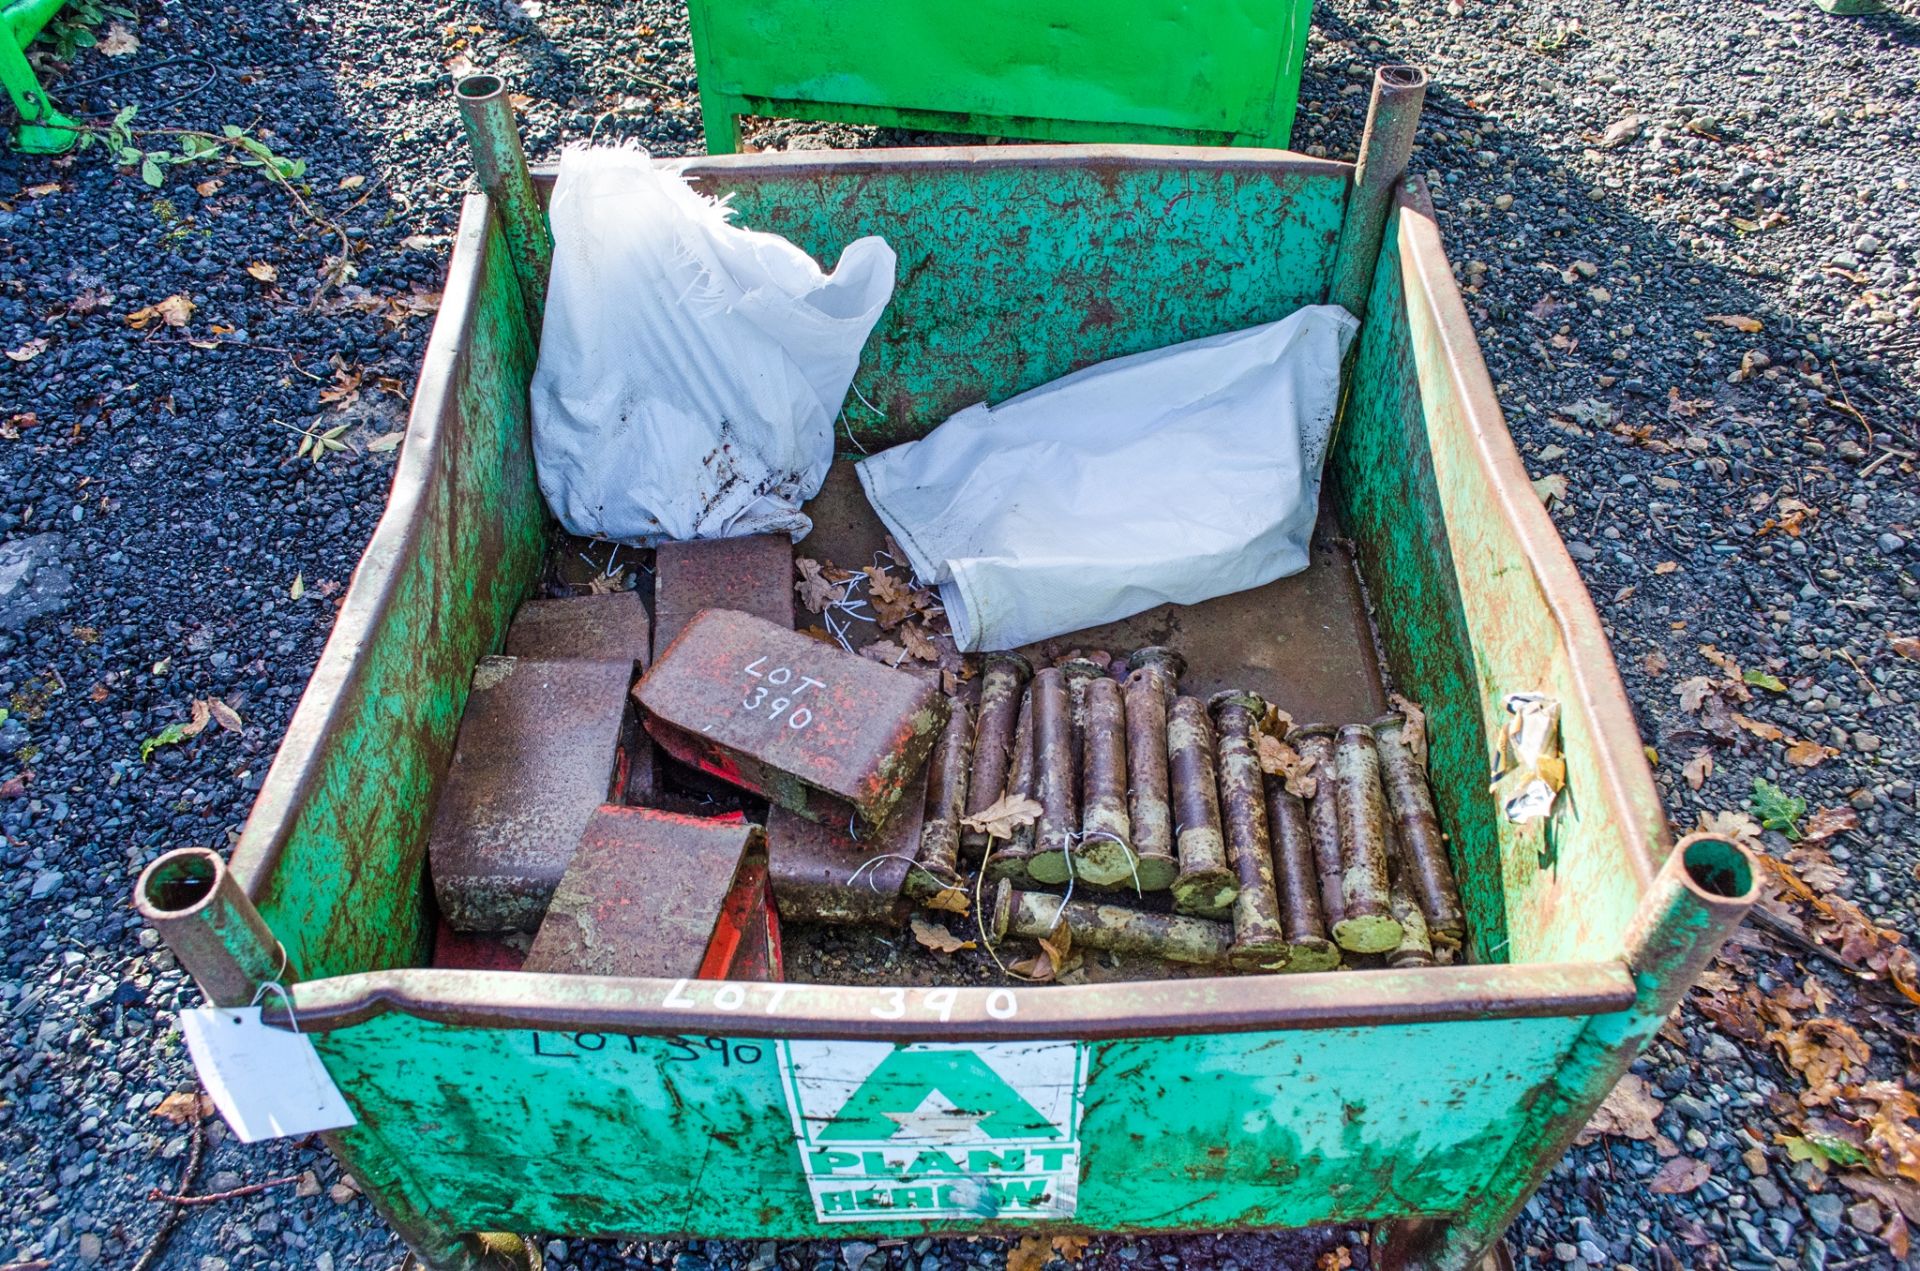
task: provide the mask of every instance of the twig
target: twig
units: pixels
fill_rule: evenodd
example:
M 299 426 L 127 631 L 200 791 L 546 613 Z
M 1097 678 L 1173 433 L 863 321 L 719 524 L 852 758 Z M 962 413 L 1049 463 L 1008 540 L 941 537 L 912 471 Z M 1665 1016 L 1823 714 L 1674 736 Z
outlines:
M 129 1271 L 151 1271 L 187 1210 L 177 1205 L 167 1209 L 160 1226 L 137 1262 L 131 1267 Z M 198 1110 L 201 1091 L 196 1087 L 195 1115 L 193 1121 L 187 1162 L 184 1167 L 176 1191 L 181 1194 L 188 1192 L 196 1179 L 201 1163 L 204 1141 L 203 1119 Z
M 291 1175 L 217 1192 L 193 1195 L 163 1193 L 157 1186 L 149 1189 L 148 1200 L 162 1201 L 179 1206 L 199 1206 L 218 1203 L 259 1193 L 269 1189 L 298 1181 L 299 1175 Z
M 1857 977 L 1877 981 L 1878 976 L 1864 967 L 1816 941 L 1798 926 L 1762 908 L 1756 906 L 1748 912 L 1754 922 L 1802 951 L 1824 958 Z

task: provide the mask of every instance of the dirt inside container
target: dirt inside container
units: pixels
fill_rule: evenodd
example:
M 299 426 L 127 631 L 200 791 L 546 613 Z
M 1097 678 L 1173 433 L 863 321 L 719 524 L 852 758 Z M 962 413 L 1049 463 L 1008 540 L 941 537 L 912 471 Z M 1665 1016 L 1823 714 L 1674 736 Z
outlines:
M 1302 723 L 1369 722 L 1389 709 L 1365 597 L 1351 551 L 1330 511 L 1323 511 L 1305 571 L 1255 589 L 1192 605 L 1168 605 L 1021 649 L 1037 667 L 1077 652 L 1104 651 L 1119 659 L 1145 646 L 1169 646 L 1187 660 L 1179 691 L 1203 698 L 1225 689 L 1251 689 Z M 980 911 L 992 908 L 992 889 L 980 887 L 977 869 L 969 877 L 976 900 L 967 913 L 916 911 L 916 925 L 933 924 L 970 948 L 938 953 L 910 927 L 887 929 L 782 921 L 780 933 L 787 981 L 840 984 L 989 985 L 1014 982 L 1038 954 L 1035 943 L 1014 938 L 990 949 Z M 835 462 L 819 495 L 806 506 L 815 529 L 795 547 L 795 556 L 854 570 L 886 564 L 904 582 L 909 570 L 889 555 L 887 533 L 865 498 L 850 461 Z M 557 596 L 614 588 L 635 588 L 652 608 L 652 552 L 560 536 L 551 558 L 547 594 Z M 1211 975 L 1218 971 L 1099 951 L 1070 950 L 1055 983 L 1072 984 Z M 742 810 L 753 820 L 765 815 L 765 802 L 668 762 L 665 788 L 689 810 Z M 1156 912 L 1170 912 L 1169 895 L 1080 886 L 1073 897 Z M 842 613 L 835 628 L 856 649 L 889 637 L 876 621 Z M 800 626 L 816 620 L 801 608 Z

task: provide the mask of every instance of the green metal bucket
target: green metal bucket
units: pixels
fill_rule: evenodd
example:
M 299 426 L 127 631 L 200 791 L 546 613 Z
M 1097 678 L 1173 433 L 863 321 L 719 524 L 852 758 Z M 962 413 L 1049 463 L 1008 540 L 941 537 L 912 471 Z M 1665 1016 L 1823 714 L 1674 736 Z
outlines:
M 730 154 L 739 148 L 738 116 L 753 114 L 1053 141 L 1228 145 L 1284 147 L 1291 136 L 1312 0 L 1118 0 L 1099 6 L 1072 0 L 836 0 L 826 5 L 807 0 L 691 0 L 688 6 L 709 152 Z

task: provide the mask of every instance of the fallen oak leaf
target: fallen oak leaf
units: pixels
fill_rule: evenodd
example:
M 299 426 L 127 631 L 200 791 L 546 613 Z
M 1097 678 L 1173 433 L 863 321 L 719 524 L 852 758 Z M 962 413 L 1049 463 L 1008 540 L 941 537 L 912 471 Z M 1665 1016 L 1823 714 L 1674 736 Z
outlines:
M 952 953 L 977 947 L 975 942 L 958 938 L 941 923 L 915 915 L 910 919 L 909 926 L 914 937 L 922 945 L 939 953 Z
M 1773 724 L 1756 720 L 1734 712 L 1731 717 L 1738 727 L 1765 741 L 1778 742 L 1786 740 L 1785 732 Z
M 246 272 L 258 281 L 271 284 L 277 281 L 277 268 L 268 262 L 260 261 L 255 261 L 246 266 Z
M 1920 661 L 1920 637 L 1890 637 L 1889 642 L 1889 648 L 1896 654 L 1910 660 Z
M 795 559 L 795 567 L 801 577 L 793 584 L 801 602 L 811 613 L 822 613 L 827 607 L 844 599 L 843 585 L 827 578 L 820 563 L 810 558 L 800 557 Z
M 1721 325 L 1745 333 L 1757 333 L 1763 329 L 1763 323 L 1757 319 L 1744 315 L 1715 314 L 1705 316 L 1704 321 Z
M 984 833 L 993 839 L 1009 839 L 1014 829 L 1034 824 L 1042 810 L 1042 805 L 1032 798 L 1018 794 L 1006 794 L 976 814 L 963 818 L 961 824 L 963 828 Z
M 923 662 L 934 663 L 939 662 L 939 650 L 921 627 L 916 623 L 905 623 L 898 628 L 898 633 L 909 657 Z
M 179 1124 L 205 1119 L 214 1114 L 215 1106 L 211 1096 L 200 1092 L 176 1092 L 165 1097 L 152 1111 L 152 1115 Z
M 120 22 L 116 21 L 110 23 L 104 36 L 99 39 L 96 48 L 104 56 L 111 58 L 125 56 L 136 52 L 140 47 L 140 42 L 136 36 Z
M 1420 705 L 1399 693 L 1389 694 L 1389 704 L 1392 710 L 1403 716 L 1406 722 L 1402 729 L 1403 739 L 1415 763 L 1424 770 L 1428 759 L 1428 733 L 1426 712 Z
M 1841 806 L 1817 809 L 1808 819 L 1802 831 L 1802 838 L 1805 843 L 1818 843 L 1842 833 L 1857 830 L 1861 824 L 1860 813 L 1851 807 Z
M 920 902 L 925 909 L 955 913 L 965 917 L 970 911 L 971 902 L 966 890 L 959 886 L 947 886 Z
M 1647 1187 L 1651 1193 L 1661 1195 L 1684 1195 L 1697 1189 L 1711 1176 L 1711 1168 L 1705 1162 L 1684 1156 L 1676 1156 L 1666 1162 L 1656 1174 Z
M 1839 754 L 1837 749 L 1823 745 L 1808 739 L 1801 739 L 1794 742 L 1788 747 L 1785 756 L 1789 763 L 1799 767 L 1812 768 Z
M 216 697 L 208 699 L 207 706 L 212 719 L 224 730 L 238 734 L 244 731 L 242 718 L 235 710 L 221 699 Z
M 1700 790 L 1714 769 L 1714 760 L 1710 751 L 1703 749 L 1696 753 L 1683 767 L 1683 776 L 1691 790 Z
M 30 361 L 37 357 L 49 347 L 50 341 L 45 337 L 35 337 L 12 349 L 6 350 L 5 355 L 9 360 L 19 363 Z
M 1656 1123 L 1665 1108 L 1647 1081 L 1636 1074 L 1627 1073 L 1607 1096 L 1578 1136 L 1577 1143 L 1588 1144 L 1602 1136 L 1621 1137 L 1639 1141 L 1652 1140 L 1657 1133 Z

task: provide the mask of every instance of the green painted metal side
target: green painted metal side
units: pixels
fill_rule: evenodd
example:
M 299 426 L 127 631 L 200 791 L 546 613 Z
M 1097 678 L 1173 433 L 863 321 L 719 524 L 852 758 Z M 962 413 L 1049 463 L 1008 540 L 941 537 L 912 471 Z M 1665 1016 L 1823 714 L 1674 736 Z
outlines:
M 15 132 L 15 144 L 25 153 L 42 154 L 64 153 L 76 144 L 81 128 L 73 119 L 53 107 L 24 50 L 65 4 L 65 0 L 13 0 L 0 6 L 0 87 L 4 87 L 21 121 Z
M 1457 293 L 1419 267 L 1446 272 L 1438 251 L 1416 257 L 1416 238 L 1439 239 L 1423 195 L 1403 196 L 1388 228 L 1351 381 L 1351 394 L 1330 462 L 1342 518 L 1357 547 L 1386 659 L 1402 691 L 1424 705 L 1429 714 L 1435 791 L 1452 843 L 1479 960 L 1533 963 L 1619 957 L 1653 864 L 1667 851 L 1667 829 L 1598 620 L 1553 527 L 1532 495 L 1498 409 Z M 1568 786 L 1554 818 L 1522 827 L 1508 822 L 1485 793 L 1508 693 L 1543 692 L 1560 701 Z
M 496 648 L 514 608 L 530 592 L 542 563 L 547 518 L 534 480 L 527 393 L 536 350 L 501 227 L 469 205 L 443 304 L 457 322 L 440 321 L 429 346 L 389 506 L 357 570 L 344 608 L 233 856 L 232 869 L 288 952 L 293 973 L 305 979 L 417 963 L 426 955 L 427 908 L 423 902 L 425 835 L 439 778 L 446 766 L 475 661 Z
M 1030 152 L 961 151 L 991 162 L 880 163 L 816 159 L 744 169 L 696 162 L 690 170 L 710 192 L 729 195 L 743 225 L 783 234 L 829 265 L 856 237 L 879 234 L 899 253 L 896 294 L 868 343 L 841 425 L 857 449 L 873 450 L 922 435 L 955 411 L 982 400 L 1000 400 L 1095 362 L 1280 318 L 1322 299 L 1345 204 L 1348 167 L 1305 159 L 1288 167 L 1222 163 L 1216 151 L 1167 151 L 1165 161 L 1036 149 Z
M 982 1221 L 819 1223 L 807 1190 L 773 1043 L 700 1037 L 668 1038 L 462 1028 L 391 1013 L 358 1025 L 313 1035 L 330 1071 L 355 1074 L 348 1092 L 364 1129 L 432 1212 L 454 1227 L 604 1235 L 692 1233 L 751 1239 L 993 1229 Z M 1586 1020 L 1549 1018 L 1392 1027 L 1125 1039 L 1088 1043 L 1079 1212 L 1061 1230 L 1208 1230 L 1453 1212 L 1475 1194 L 1520 1128 L 1515 1105 L 1547 1080 Z
M 1312 0 L 1116 0 L 1096 7 L 1070 0 L 840 0 L 826 5 L 800 0 L 692 0 L 689 10 L 710 152 L 737 150 L 736 115 L 755 114 L 920 128 L 1051 141 L 1286 145 L 1291 134 Z

